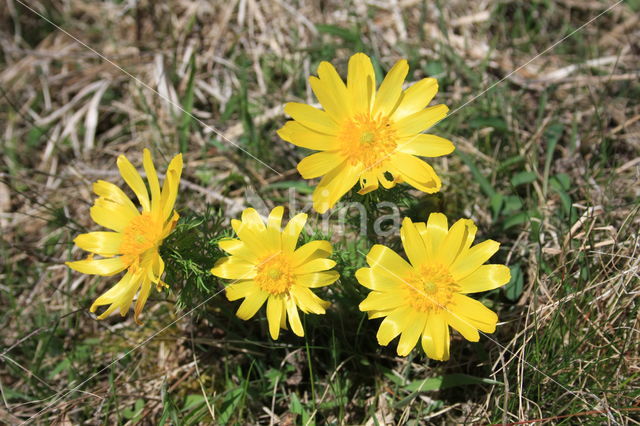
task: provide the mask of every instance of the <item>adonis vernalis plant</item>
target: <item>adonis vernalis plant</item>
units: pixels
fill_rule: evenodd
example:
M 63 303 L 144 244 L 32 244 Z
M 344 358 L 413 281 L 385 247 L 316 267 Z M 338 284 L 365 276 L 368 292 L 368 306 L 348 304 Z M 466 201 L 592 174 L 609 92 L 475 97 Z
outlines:
M 307 215 L 303 213 L 294 216 L 282 230 L 281 225 L 284 208 L 280 206 L 272 210 L 265 225 L 256 210 L 249 208 L 243 212 L 241 221 L 232 219 L 232 226 L 239 239 L 231 239 L 220 241 L 219 246 L 232 256 L 221 258 L 211 270 L 212 274 L 221 278 L 234 280 L 226 289 L 226 296 L 231 301 L 244 298 L 236 314 L 240 319 L 247 320 L 254 316 L 264 303 L 267 303 L 266 313 L 271 337 L 275 340 L 279 337 L 280 328 L 286 328 L 287 316 L 292 330 L 297 336 L 304 336 L 304 332 L 297 308 L 306 313 L 323 314 L 330 303 L 320 299 L 309 289 L 330 285 L 339 278 L 338 272 L 328 270 L 335 266 L 335 262 L 327 258 L 332 254 L 332 245 L 327 241 L 318 240 L 309 242 L 296 249 L 299 236 L 307 220 Z
M 378 343 L 385 346 L 400 334 L 397 353 L 402 356 L 408 355 L 420 339 L 425 353 L 431 358 L 438 360 L 449 360 L 449 326 L 453 327 L 467 340 L 475 342 L 479 340 L 479 330 L 485 333 L 494 333 L 498 316 L 480 302 L 470 298 L 466 294 L 496 289 L 510 281 L 510 269 L 503 265 L 492 264 L 482 265 L 499 249 L 499 243 L 489 239 L 472 247 L 477 228 L 471 220 L 461 219 L 448 228 L 447 217 L 440 213 L 432 213 L 426 223 L 414 223 L 408 218 L 404 218 L 401 230 L 401 240 L 410 264 L 389 248 L 375 244 L 367 255 L 368 268 L 361 268 L 355 273 L 359 283 L 372 291 L 360 305 L 360 310 L 368 312 L 370 319 L 384 317 L 377 334 Z
M 325 212 L 359 181 L 361 188 L 358 193 L 364 194 L 377 189 L 380 183 L 384 188 L 391 188 L 400 182 L 405 182 L 426 193 L 435 193 L 441 189 L 441 181 L 431 166 L 415 156 L 437 157 L 449 154 L 454 150 L 453 143 L 441 137 L 421 133 L 445 117 L 448 109 L 445 105 L 437 105 L 426 108 L 438 91 L 437 80 L 426 77 L 403 91 L 402 86 L 409 69 L 407 60 L 399 60 L 388 73 L 377 91 L 374 71 L 370 58 L 359 52 L 350 58 L 346 85 L 330 63 L 322 62 L 318 68 L 318 77 L 312 76 L 309 81 L 314 92 L 324 109 L 320 110 L 309 105 L 298 103 L 287 103 L 284 111 L 292 117 L 278 132 L 281 138 L 297 146 L 320 151 L 305 158 L 298 165 L 298 170 L 305 180 L 323 176 L 313 194 L 314 209 L 320 213 Z
M 118 156 L 117 163 L 121 176 L 133 191 L 142 207 L 142 212 L 138 210 L 134 204 L 120 188 L 112 183 L 100 180 L 93 184 L 93 190 L 98 196 L 90 212 L 92 219 L 98 224 L 114 232 L 92 232 L 78 235 L 74 241 L 78 247 L 91 253 L 85 260 L 66 262 L 68 266 L 79 272 L 104 276 L 111 276 L 126 270 L 125 274 L 116 285 L 102 295 L 92 304 L 90 311 L 94 313 L 99 306 L 110 305 L 97 319 L 103 319 L 119 308 L 121 315 L 125 317 L 135 296 L 139 291 L 134 311 L 134 318 L 139 324 L 139 316 L 150 293 L 151 283 L 155 284 L 158 291 L 168 285 L 161 280 L 164 270 L 164 263 L 159 253 L 159 248 L 162 242 L 174 229 L 179 217 L 174 208 L 182 170 L 182 155 L 178 154 L 170 162 L 163 185 L 161 190 L 156 171 L 149 150 L 145 149 L 143 156 L 143 166 L 147 176 L 150 194 L 142 178 L 131 163 L 122 155 Z M 94 255 L 102 256 L 97 260 Z

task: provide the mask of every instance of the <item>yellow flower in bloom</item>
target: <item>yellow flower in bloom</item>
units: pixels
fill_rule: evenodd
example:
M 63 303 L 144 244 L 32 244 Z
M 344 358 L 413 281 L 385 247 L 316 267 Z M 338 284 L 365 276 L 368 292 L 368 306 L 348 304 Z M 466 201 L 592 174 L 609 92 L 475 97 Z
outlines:
M 297 146 L 320 151 L 305 158 L 298 165 L 298 171 L 306 179 L 323 176 L 313 195 L 314 209 L 320 213 L 325 212 L 359 181 L 361 186 L 359 193 L 364 194 L 377 189 L 380 183 L 385 188 L 391 188 L 403 181 L 426 193 L 434 193 L 440 190 L 441 182 L 431 166 L 415 156 L 436 157 L 451 153 L 455 148 L 449 140 L 433 135 L 421 133 L 445 117 L 448 109 L 445 105 L 437 105 L 426 108 L 437 92 L 439 86 L 434 78 L 425 78 L 402 91 L 402 86 L 409 69 L 406 59 L 398 61 L 388 73 L 377 91 L 373 66 L 368 56 L 359 52 L 350 58 L 346 86 L 330 62 L 322 62 L 318 68 L 318 77 L 310 76 L 310 84 L 324 111 L 302 103 L 287 103 L 285 110 L 293 119 L 277 132 L 281 138 Z
M 266 311 L 270 334 L 274 340 L 278 338 L 280 328 L 286 328 L 287 315 L 292 331 L 299 336 L 304 336 L 304 331 L 299 316 L 298 307 L 305 313 L 324 314 L 326 309 L 330 304 L 317 296 L 309 289 L 330 285 L 340 277 L 337 271 L 328 271 L 335 266 L 335 261 L 328 259 L 332 252 L 332 245 L 327 241 L 312 241 L 296 249 L 299 236 L 307 220 L 307 215 L 303 213 L 294 216 L 282 230 L 281 225 L 284 208 L 280 206 L 272 210 L 265 225 L 256 210 L 249 208 L 243 212 L 241 221 L 232 220 L 232 226 L 239 239 L 224 240 L 219 243 L 220 247 L 232 256 L 221 258 L 210 271 L 215 276 L 236 281 L 226 287 L 226 296 L 231 301 L 244 298 L 236 314 L 240 319 L 249 320 L 267 302 Z
M 479 340 L 478 330 L 487 333 L 494 333 L 498 316 L 481 303 L 464 295 L 494 289 L 510 281 L 509 267 L 493 264 L 482 265 L 499 249 L 499 243 L 489 239 L 471 247 L 477 229 L 471 220 L 461 219 L 448 228 L 447 218 L 441 213 L 432 213 L 427 223 L 414 223 L 408 218 L 404 219 L 401 230 L 401 239 L 410 264 L 389 248 L 381 245 L 374 245 L 367 256 L 368 268 L 361 268 L 355 273 L 359 283 L 372 291 L 360 305 L 360 310 L 368 312 L 370 319 L 384 317 L 377 334 L 378 343 L 385 346 L 400 334 L 397 353 L 402 356 L 408 355 L 420 339 L 425 353 L 431 358 L 438 360 L 449 360 L 449 326 L 453 327 L 467 340 L 475 342 Z
M 71 268 L 82 273 L 109 276 L 128 270 L 116 285 L 102 295 L 92 304 L 90 311 L 95 312 L 98 306 L 111 305 L 97 318 L 102 320 L 118 308 L 122 316 L 126 315 L 135 295 L 139 291 L 133 317 L 139 323 L 138 317 L 147 300 L 152 282 L 158 290 L 167 285 L 160 279 L 164 271 L 164 263 L 159 253 L 159 248 L 162 242 L 173 230 L 180 216 L 174 210 L 182 168 L 182 155 L 178 154 L 171 161 L 161 190 L 156 172 L 149 150 L 144 149 L 143 164 L 150 190 L 150 195 L 142 178 L 130 162 L 122 155 L 118 156 L 117 163 L 121 175 L 137 197 L 142 209 L 141 213 L 126 194 L 114 184 L 100 180 L 93 184 L 93 190 L 98 196 L 90 212 L 92 219 L 98 224 L 115 232 L 92 232 L 79 235 L 74 241 L 77 246 L 91 253 L 86 260 L 65 263 Z M 95 259 L 93 255 L 98 255 L 103 258 Z

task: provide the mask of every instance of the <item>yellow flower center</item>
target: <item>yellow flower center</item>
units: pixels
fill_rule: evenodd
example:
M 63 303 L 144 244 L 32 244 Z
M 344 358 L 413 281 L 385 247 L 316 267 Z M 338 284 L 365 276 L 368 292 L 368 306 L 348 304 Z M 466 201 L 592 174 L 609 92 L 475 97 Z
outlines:
M 373 167 L 377 168 L 382 166 L 387 161 L 387 157 L 397 148 L 397 141 L 396 131 L 391 121 L 386 117 L 371 118 L 369 114 L 357 114 L 354 118 L 344 123 L 337 136 L 342 154 L 349 160 L 352 165 L 361 164 L 368 168 Z
M 268 256 L 260 262 L 257 268 L 257 274 L 254 280 L 262 290 L 274 295 L 278 295 L 287 292 L 294 283 L 294 272 L 290 258 L 282 254 L 277 254 Z
M 426 265 L 417 269 L 416 274 L 405 280 L 408 292 L 407 297 L 408 304 L 418 311 L 425 312 L 441 310 L 446 310 L 453 297 L 453 294 L 459 291 L 459 287 L 454 281 L 452 276 L 447 268 L 441 265 Z
M 148 250 L 157 247 L 161 240 L 162 228 L 162 224 L 153 219 L 149 213 L 144 213 L 132 219 L 123 232 L 123 240 L 120 247 L 120 252 L 131 262 L 138 260 L 140 256 Z

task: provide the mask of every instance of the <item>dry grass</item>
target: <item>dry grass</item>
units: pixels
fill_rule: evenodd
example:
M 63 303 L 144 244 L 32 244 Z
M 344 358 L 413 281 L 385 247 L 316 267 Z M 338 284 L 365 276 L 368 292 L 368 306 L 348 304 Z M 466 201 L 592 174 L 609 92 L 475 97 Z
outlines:
M 638 2 L 622 3 L 541 57 L 528 61 L 614 3 L 598 2 L 451 1 L 443 4 L 413 0 L 335 2 L 268 0 L 137 2 L 30 1 L 26 4 L 65 30 L 57 29 L 15 0 L 0 4 L 0 127 L 3 131 L 0 182 L 2 344 L 0 421 L 8 423 L 208 423 L 213 422 L 304 424 L 311 412 L 318 423 L 357 424 L 505 423 L 541 419 L 556 423 L 637 424 L 640 364 L 638 311 L 640 230 L 640 118 Z M 75 235 L 93 226 L 87 213 L 92 199 L 91 182 L 100 177 L 115 181 L 115 157 L 122 152 L 134 158 L 148 146 L 165 162 L 179 149 L 185 153 L 185 172 L 180 209 L 201 212 L 207 204 L 222 208 L 228 219 L 252 202 L 249 189 L 273 205 L 286 198 L 286 184 L 300 179 L 294 167 L 302 154 L 277 138 L 275 131 L 285 120 L 281 106 L 288 101 L 316 102 L 305 80 L 324 59 L 344 70 L 348 57 L 359 49 L 370 53 L 384 71 L 402 56 L 410 60 L 413 81 L 430 74 L 441 80 L 439 99 L 455 113 L 437 126 L 463 153 L 436 163 L 444 176 L 444 195 L 422 199 L 412 211 L 421 215 L 435 203 L 452 217 L 473 216 L 484 236 L 503 242 L 502 260 L 522 271 L 523 289 L 513 299 L 498 291 L 484 300 L 499 311 L 503 326 L 477 346 L 456 340 L 454 358 L 444 366 L 416 355 L 404 360 L 374 346 L 372 325 L 361 325 L 362 347 L 313 323 L 315 340 L 268 342 L 255 323 L 245 337 L 223 298 L 215 298 L 195 316 L 174 308 L 179 295 L 157 296 L 147 306 L 144 326 L 138 328 L 131 318 L 95 322 L 86 310 L 106 282 L 70 272 L 62 262 L 79 255 L 70 243 Z M 500 381 L 425 392 L 408 392 L 410 381 L 459 373 Z M 127 351 L 176 319 L 175 323 L 147 344 L 125 357 Z M 495 192 L 507 199 L 497 210 L 492 203 Z M 300 205 L 309 199 L 306 191 L 297 191 Z M 345 237 L 341 257 L 351 259 Z M 329 321 L 344 325 L 337 312 Z M 514 177 L 533 177 L 521 184 Z

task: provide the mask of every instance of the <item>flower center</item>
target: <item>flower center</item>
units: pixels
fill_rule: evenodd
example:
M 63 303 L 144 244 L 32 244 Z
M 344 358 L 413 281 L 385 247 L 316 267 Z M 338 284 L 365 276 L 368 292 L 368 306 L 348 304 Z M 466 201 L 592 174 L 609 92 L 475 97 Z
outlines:
M 397 145 L 397 141 L 396 131 L 392 123 L 387 117 L 371 118 L 369 114 L 357 114 L 354 118 L 344 123 L 338 134 L 338 140 L 341 146 L 340 149 L 345 158 L 349 160 L 352 165 L 361 164 L 368 168 L 373 167 L 377 168 L 382 166 L 387 160 L 388 155 L 396 149 Z
M 123 240 L 120 247 L 120 251 L 123 255 L 132 258 L 129 260 L 134 261 L 146 251 L 157 246 L 161 240 L 162 225 L 154 220 L 149 213 L 144 213 L 131 220 L 123 232 Z
M 409 305 L 415 309 L 422 312 L 445 310 L 451 301 L 453 294 L 459 291 L 459 287 L 454 281 L 452 276 L 447 268 L 441 265 L 427 265 L 419 267 L 415 274 L 406 279 L 407 291 L 408 291 L 407 298 Z
M 258 271 L 256 276 L 255 281 L 262 290 L 274 295 L 278 295 L 287 292 L 294 283 L 294 273 L 290 258 L 282 254 L 271 255 L 262 260 L 257 267 Z

